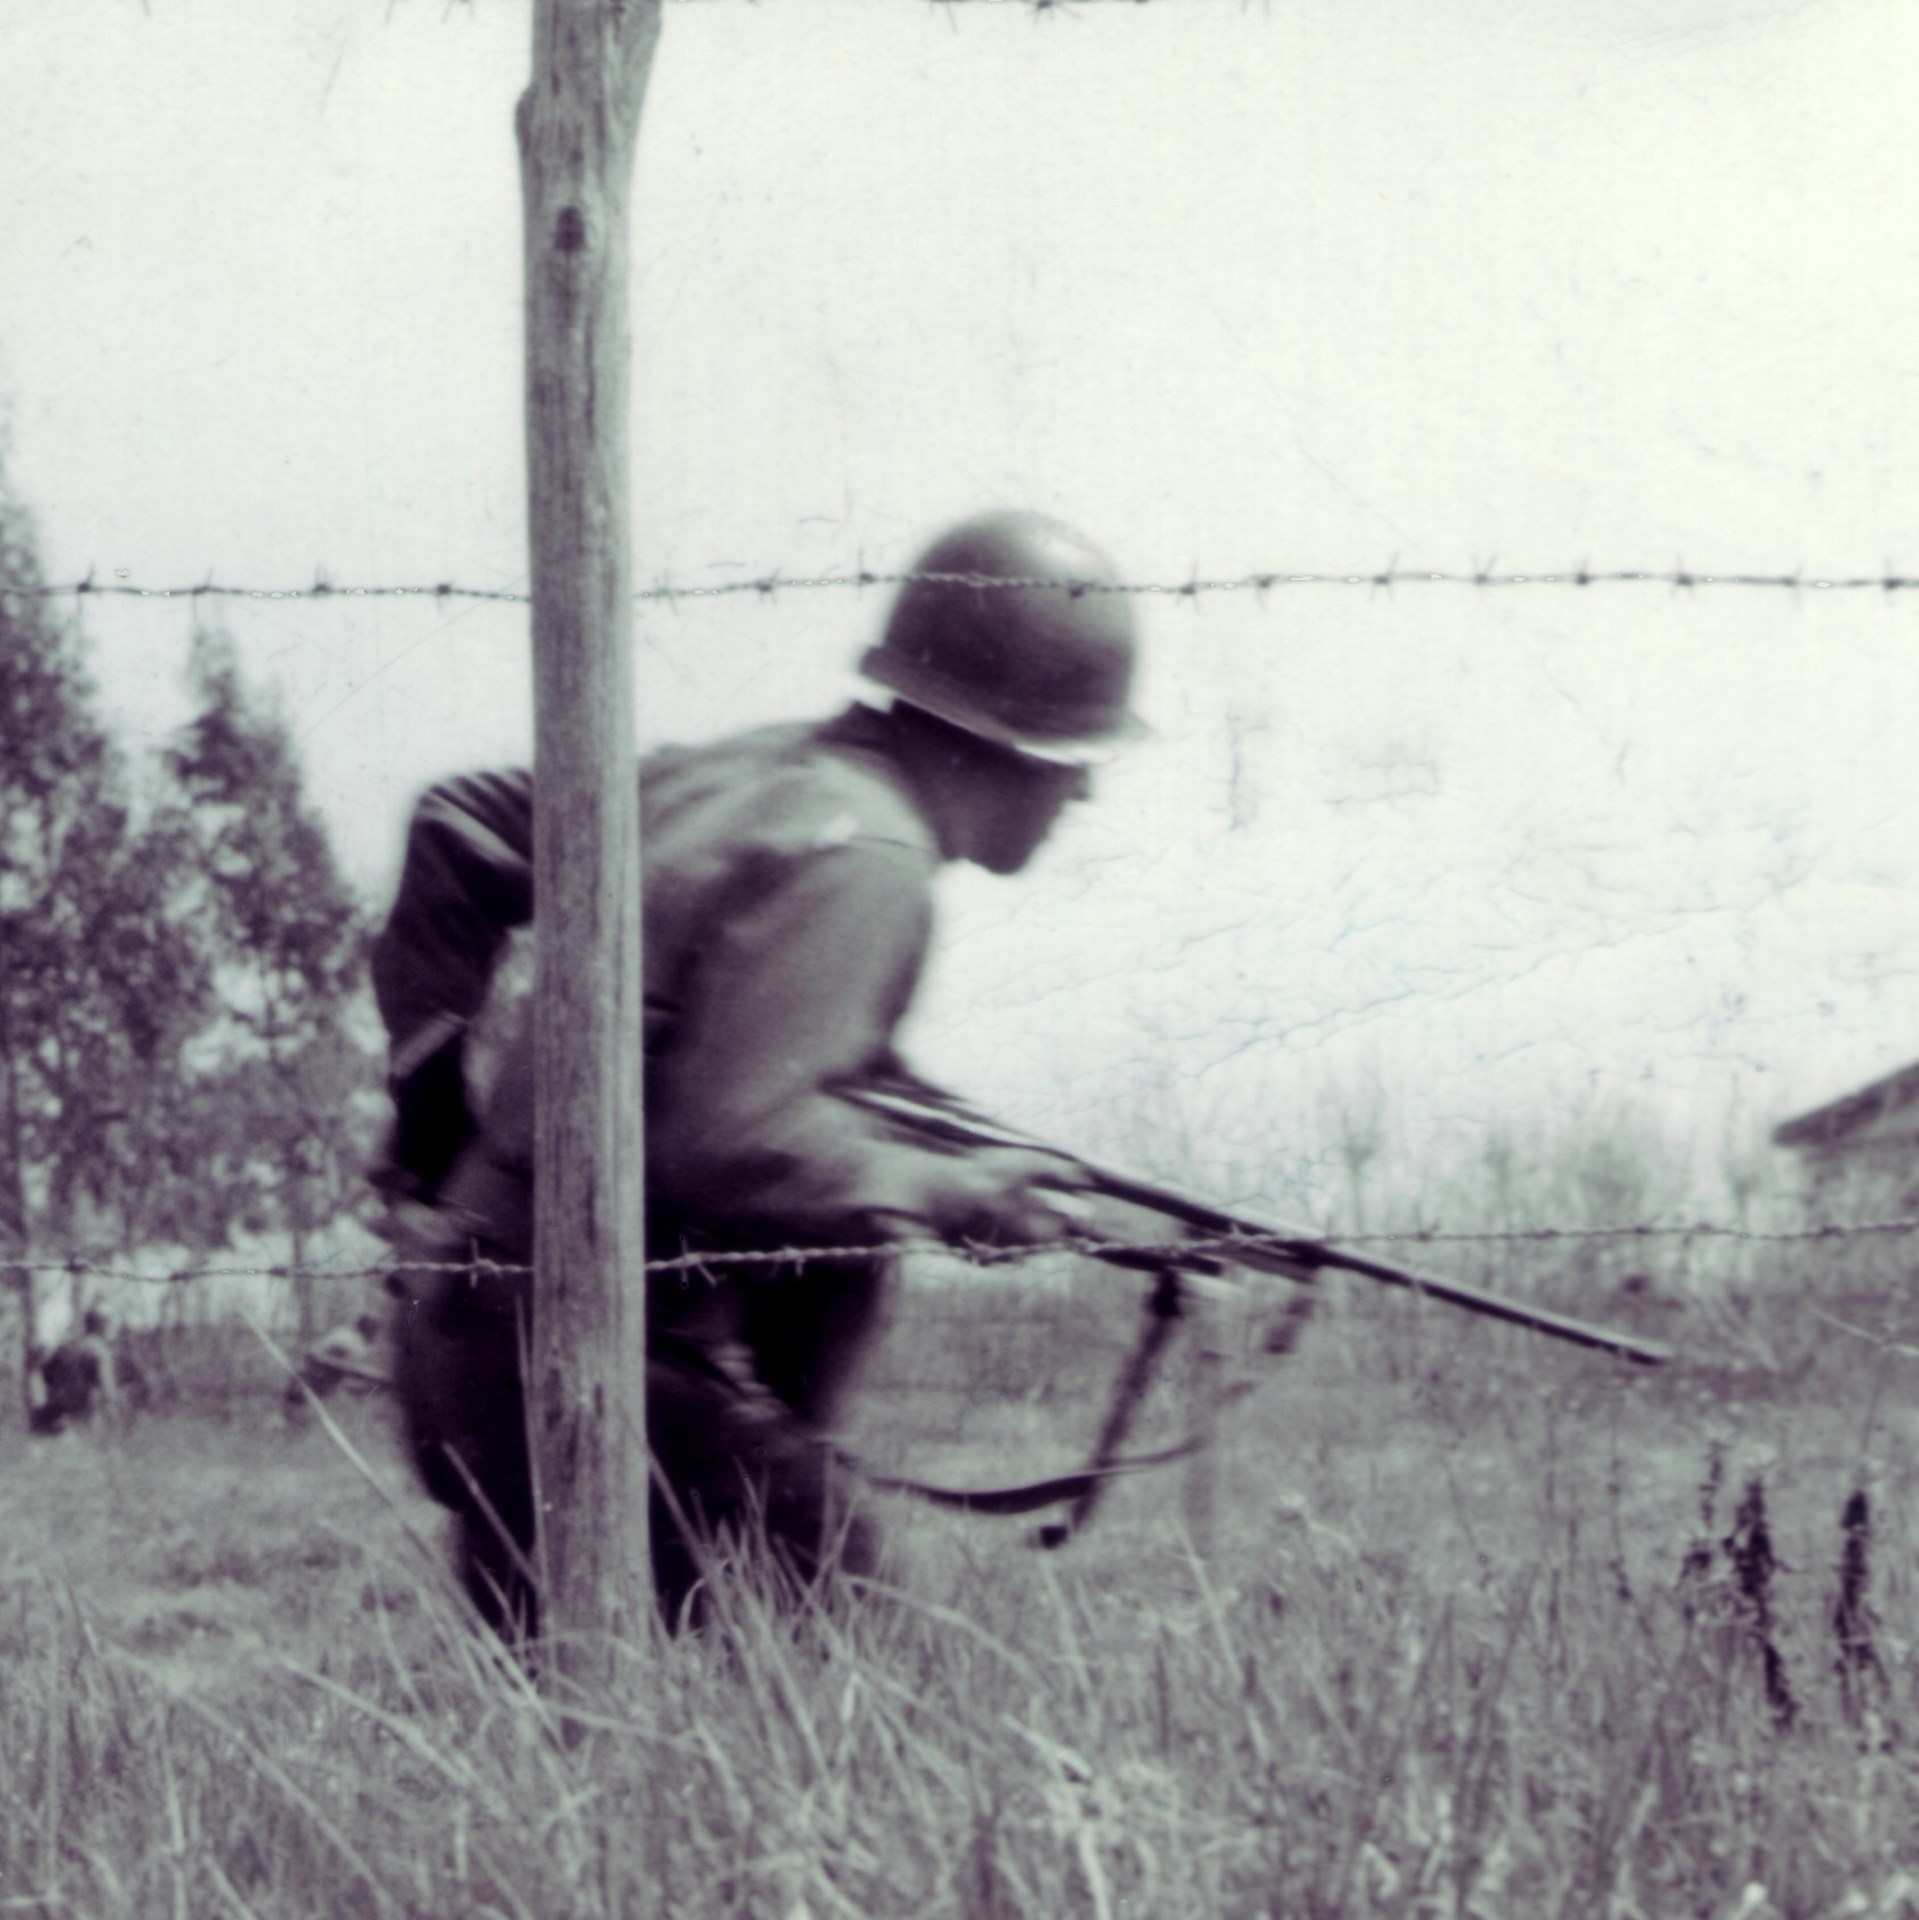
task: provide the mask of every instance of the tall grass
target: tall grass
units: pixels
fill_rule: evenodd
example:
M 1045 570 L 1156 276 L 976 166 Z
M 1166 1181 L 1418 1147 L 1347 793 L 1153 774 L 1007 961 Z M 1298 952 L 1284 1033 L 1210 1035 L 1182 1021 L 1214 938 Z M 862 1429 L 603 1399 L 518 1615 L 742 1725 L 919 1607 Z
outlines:
M 550 1699 L 473 1633 L 434 1568 L 312 1435 L 288 1441 L 259 1474 L 234 1455 L 195 1461 L 233 1431 L 158 1430 L 135 1458 L 65 1441 L 25 1462 L 65 1511 L 98 1499 L 67 1554 L 49 1537 L 38 1572 L 12 1563 L 0 1611 L 0 1895 L 10 1911 L 115 1915 L 1009 1915 L 1901 1915 L 1910 1909 L 1919 1784 L 1910 1733 L 1914 1680 L 1909 1471 L 1882 1474 L 1860 1525 L 1844 1410 L 1793 1414 L 1797 1458 L 1767 1435 L 1699 1445 L 1684 1406 L 1621 1387 L 1584 1360 L 1546 1384 L 1501 1363 L 1506 1417 L 1490 1422 L 1443 1387 L 1481 1349 L 1433 1342 L 1433 1379 L 1350 1391 L 1366 1335 L 1348 1327 L 1305 1357 L 1292 1392 L 1243 1416 L 1224 1494 L 1234 1533 L 1209 1565 L 1186 1551 L 1162 1488 L 1141 1482 L 1068 1554 L 1027 1554 L 1012 1534 L 931 1515 L 896 1515 L 899 1585 L 792 1619 L 732 1578 L 703 1637 L 633 1646 L 616 1692 L 588 1703 Z M 173 1516 L 158 1539 L 141 1522 L 166 1505 Z
M 70 1597 L 15 1599 L 3 1636 L 12 1675 L 0 1716 L 0 1884 L 13 1911 L 387 1915 L 1202 1914 L 1206 1915 L 1724 1913 L 1749 1885 L 1779 1914 L 1900 1913 L 1919 1813 L 1919 1772 L 1884 1716 L 1862 1727 L 1814 1697 L 1787 1728 L 1756 1681 L 1751 1627 L 1728 1591 L 1684 1614 L 1666 1597 L 1629 1596 L 1568 1537 L 1553 1566 L 1503 1570 L 1471 1594 L 1439 1595 L 1360 1558 L 1147 1610 L 1108 1582 L 1051 1572 L 1016 1604 L 978 1577 L 937 1605 L 895 1599 L 793 1623 L 736 1587 L 723 1620 L 700 1642 L 639 1647 L 618 1697 L 571 1710 L 587 1737 L 568 1739 L 566 1716 L 430 1607 L 405 1636 L 375 1617 L 363 1644 L 336 1658 L 269 1660 L 242 1686 L 174 1691 L 91 1630 Z M 1900 1650 L 1886 1670 L 1886 1700 L 1909 1699 L 1910 1663 Z
M 116 1445 L 66 1440 L 0 1461 L 0 1912 L 72 1915 L 706 1916 L 1317 1920 L 1349 1916 L 1755 1920 L 1915 1920 L 1919 1915 L 1919 1679 L 1910 1357 L 1872 1331 L 1903 1308 L 1892 1268 L 1847 1274 L 1863 1336 L 1810 1320 L 1791 1273 L 1569 1274 L 1545 1262 L 1511 1282 L 1652 1319 L 1688 1358 L 1647 1375 L 1396 1295 L 1350 1290 L 1222 1426 L 1214 1551 L 1199 1556 L 1181 1533 L 1175 1477 L 1123 1482 L 1087 1536 L 1059 1555 L 1027 1551 L 1018 1528 L 891 1506 L 888 1580 L 847 1604 L 782 1616 L 745 1577 L 725 1579 L 707 1632 L 627 1648 L 620 1685 L 591 1702 L 554 1698 L 476 1636 L 421 1536 L 437 1531 L 369 1407 L 347 1413 L 392 1492 L 377 1496 L 322 1437 L 163 1418 Z M 995 1318 L 1007 1298 L 908 1293 L 869 1394 L 865 1440 L 892 1467 L 1015 1474 L 1073 1458 L 1138 1311 L 1130 1280 L 1088 1276 L 1029 1299 L 1015 1336 Z M 1146 1410 L 1145 1440 L 1181 1419 L 1171 1392 Z

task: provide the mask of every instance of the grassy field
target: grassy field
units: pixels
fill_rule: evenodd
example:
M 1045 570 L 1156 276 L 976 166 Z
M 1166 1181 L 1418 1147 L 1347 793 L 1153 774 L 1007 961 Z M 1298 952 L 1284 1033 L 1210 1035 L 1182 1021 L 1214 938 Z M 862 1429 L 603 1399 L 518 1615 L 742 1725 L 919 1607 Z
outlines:
M 1807 1321 L 1789 1298 L 1736 1322 L 1675 1305 L 1633 1307 L 1703 1358 L 1651 1375 L 1381 1294 L 1329 1311 L 1222 1421 L 1209 1553 L 1192 1550 L 1180 1470 L 1123 1483 L 1086 1536 L 1059 1555 L 1029 1551 L 1022 1522 L 965 1520 L 888 1501 L 897 1590 L 839 1616 L 780 1621 L 743 1594 L 703 1639 L 633 1648 L 628 1681 L 570 1744 L 546 1702 L 467 1633 L 437 1574 L 438 1515 L 412 1492 L 376 1401 L 346 1411 L 377 1488 L 320 1431 L 281 1432 L 266 1419 L 150 1418 L 122 1439 L 0 1440 L 0 1912 L 50 1915 L 805 1916 L 1235 1916 L 1807 1916 L 1919 1916 L 1919 1781 L 1913 1514 L 1919 1359 Z M 1131 1331 L 1125 1297 L 1107 1312 L 1070 1297 L 1022 1332 L 994 1335 L 994 1313 L 903 1312 L 862 1414 L 870 1454 L 927 1476 L 1029 1475 L 1071 1462 L 1097 1421 L 1100 1372 Z M 926 1354 L 992 1370 L 1007 1392 L 988 1399 L 928 1375 Z M 1143 1441 L 1177 1430 L 1180 1405 L 1151 1407 Z

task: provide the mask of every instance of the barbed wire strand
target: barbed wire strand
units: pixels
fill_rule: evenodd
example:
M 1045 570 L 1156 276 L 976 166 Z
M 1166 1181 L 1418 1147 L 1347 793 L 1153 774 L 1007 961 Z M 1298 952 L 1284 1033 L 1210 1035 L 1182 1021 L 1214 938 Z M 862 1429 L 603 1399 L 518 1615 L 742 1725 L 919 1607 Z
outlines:
M 924 0 L 924 4 L 937 8 L 968 6 L 1016 7 L 1039 15 L 1075 13 L 1091 5 L 1125 6 L 1135 8 L 1151 4 L 1171 5 L 1175 0 Z M 669 4 L 680 6 L 704 5 L 715 6 L 723 4 L 725 0 L 669 0 Z M 739 10 L 756 10 L 763 5 L 764 0 L 733 0 Z M 1249 11 L 1249 0 L 1231 0 L 1241 12 Z
M 1314 1244 L 1302 1234 L 1231 1234 L 1172 1241 L 1103 1240 L 1078 1236 L 997 1246 L 955 1245 L 939 1240 L 890 1240 L 870 1244 L 697 1251 L 643 1262 L 647 1275 L 706 1275 L 741 1267 L 795 1267 L 818 1261 L 935 1255 L 981 1267 L 1001 1267 L 1043 1254 L 1098 1259 L 1217 1258 L 1230 1262 L 1235 1253 L 1277 1254 Z M 1684 1239 L 1709 1239 L 1756 1245 L 1832 1244 L 1857 1238 L 1919 1235 L 1919 1216 L 1760 1230 L 1724 1222 L 1634 1223 L 1613 1226 L 1451 1230 L 1431 1229 L 1339 1235 L 1324 1242 L 1333 1251 L 1371 1246 L 1498 1246 Z M 211 1279 L 379 1279 L 397 1270 L 517 1276 L 533 1271 L 527 1264 L 479 1258 L 417 1258 L 398 1251 L 377 1265 L 303 1266 L 276 1263 L 251 1266 L 185 1266 L 156 1271 L 101 1264 L 85 1256 L 0 1260 L 0 1269 L 165 1285 Z
M 1679 565 L 1662 569 L 1597 569 L 1582 565 L 1555 571 L 1401 568 L 1396 562 L 1382 568 L 1333 571 L 1268 570 L 1167 582 L 1091 580 L 1048 576 L 999 577 L 964 572 L 871 570 L 805 575 L 764 574 L 738 580 L 703 584 L 663 579 L 635 591 L 633 600 L 643 604 L 808 592 L 889 588 L 916 582 L 957 585 L 985 591 L 1061 590 L 1074 593 L 1188 599 L 1219 594 L 1266 594 L 1290 588 L 1357 588 L 1377 592 L 1429 585 L 1480 590 L 1653 586 L 1679 593 L 1730 588 L 1808 593 L 1877 593 L 1890 596 L 1919 589 L 1919 577 L 1888 570 L 1879 573 L 1710 571 Z M 0 589 L 0 593 L 32 598 L 123 598 L 151 601 L 243 600 L 290 601 L 417 599 L 527 605 L 532 596 L 525 590 L 473 586 L 450 580 L 418 584 L 335 584 L 322 575 L 306 586 L 249 586 L 208 580 L 180 586 L 149 586 L 88 576 L 79 580 Z

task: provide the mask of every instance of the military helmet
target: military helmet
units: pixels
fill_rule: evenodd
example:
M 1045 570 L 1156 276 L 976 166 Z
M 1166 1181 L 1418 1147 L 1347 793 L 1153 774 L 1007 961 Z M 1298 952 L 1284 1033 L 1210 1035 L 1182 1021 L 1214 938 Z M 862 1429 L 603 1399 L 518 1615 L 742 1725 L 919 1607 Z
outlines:
M 881 641 L 862 658 L 860 672 L 907 702 L 986 739 L 1043 758 L 1076 762 L 1145 730 L 1127 707 L 1138 649 L 1133 610 L 1105 556 L 1068 526 L 1032 511 L 1001 511 L 966 520 L 942 535 L 922 554 L 896 600 Z

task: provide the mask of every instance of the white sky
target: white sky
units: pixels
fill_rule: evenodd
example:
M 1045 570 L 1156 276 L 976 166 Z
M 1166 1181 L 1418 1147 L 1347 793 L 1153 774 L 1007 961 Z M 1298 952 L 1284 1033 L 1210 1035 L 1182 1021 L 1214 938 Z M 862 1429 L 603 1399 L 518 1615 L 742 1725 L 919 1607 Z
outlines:
M 640 575 L 704 579 L 906 564 L 929 529 L 979 505 L 1030 502 L 1082 523 L 1139 580 L 1268 569 L 1692 567 L 1701 571 L 1918 572 L 1919 170 L 1910 163 L 1919 15 L 1892 0 L 1168 0 L 1056 10 L 884 0 L 679 0 L 669 6 L 642 137 L 636 207 L 636 543 Z M 1280 1140 L 1311 1140 L 1327 1084 L 1383 1081 L 1402 1145 L 1626 1087 L 1709 1158 L 1729 1125 L 1769 1121 L 1919 1056 L 1919 844 L 1907 788 L 1919 718 L 1919 596 L 1426 587 L 1149 603 L 1147 710 L 1160 729 L 1022 881 L 955 876 L 946 947 L 919 1024 L 922 1057 L 992 1099 L 1113 1133 L 1142 1081 L 1194 1114 L 1271 1110 Z M 0 67 L 0 393 L 52 573 L 151 584 L 435 581 L 524 586 L 516 97 L 528 65 L 525 1 L 9 0 Z M 411 796 L 441 772 L 529 750 L 523 609 L 229 602 L 250 668 L 279 685 L 351 872 L 382 894 Z M 643 616 L 642 731 L 681 739 L 835 705 L 883 597 L 790 593 Z M 85 615 L 109 698 L 136 734 L 176 724 L 189 616 L 180 606 L 91 602 Z

